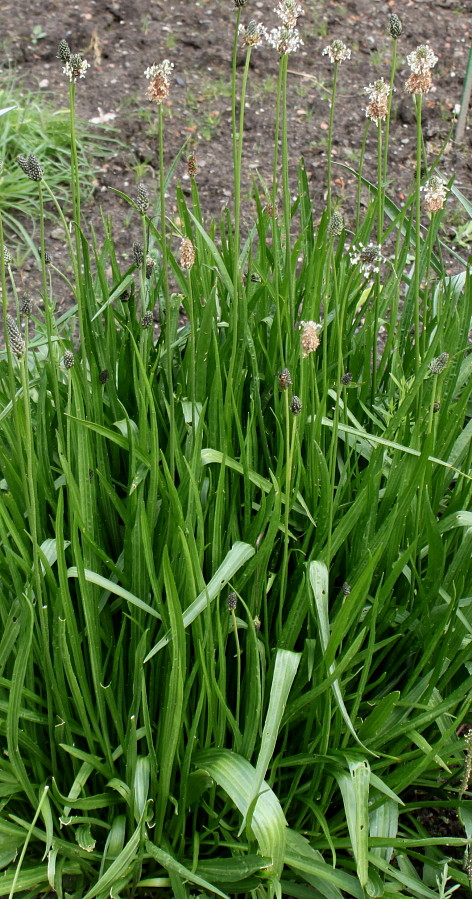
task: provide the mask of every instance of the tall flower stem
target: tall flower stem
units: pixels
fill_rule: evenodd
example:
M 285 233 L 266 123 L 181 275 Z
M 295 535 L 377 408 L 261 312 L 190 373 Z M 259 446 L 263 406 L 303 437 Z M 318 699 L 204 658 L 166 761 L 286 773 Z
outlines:
M 279 65 L 275 117 L 274 151 L 273 158 L 272 191 L 271 204 L 272 202 L 272 233 L 273 253 L 274 263 L 273 267 L 274 293 L 276 300 L 276 311 L 275 316 L 281 368 L 285 367 L 285 353 L 282 332 L 282 312 L 279 294 L 279 231 L 277 219 L 278 171 L 278 159 L 280 124 L 280 110 L 282 103 L 282 88 L 284 73 L 281 59 Z
M 171 302 L 168 279 L 168 261 L 166 233 L 165 181 L 164 164 L 163 125 L 163 111 L 162 104 L 159 104 L 158 121 L 159 178 L 160 190 L 160 219 L 161 241 L 161 262 L 162 286 L 164 297 L 166 319 L 165 324 L 166 369 L 169 397 L 169 470 L 173 478 L 175 467 L 175 441 L 176 437 L 175 422 L 175 410 L 173 378 L 172 337 L 171 329 L 172 325 Z
M 388 165 L 389 137 L 391 108 L 393 96 L 397 54 L 397 38 L 393 38 L 393 44 L 389 86 L 390 90 L 388 96 L 388 112 L 386 117 L 385 132 L 385 137 L 383 155 L 383 183 L 385 186 L 387 181 Z
M 295 318 L 294 305 L 293 272 L 292 274 L 290 232 L 291 222 L 291 203 L 289 177 L 288 139 L 287 118 L 287 82 L 288 54 L 284 53 L 281 59 L 280 68 L 282 75 L 282 167 L 284 210 L 285 248 L 285 269 L 286 273 L 289 322 L 292 327 Z
M 382 242 L 384 218 L 384 208 L 385 186 L 383 179 L 382 136 L 382 124 L 379 118 L 377 129 L 377 173 L 378 183 L 377 188 L 378 192 L 377 201 L 377 242 L 380 247 Z M 374 283 L 374 323 L 372 339 L 372 402 L 374 401 L 377 390 L 377 346 L 379 322 L 380 275 L 377 272 Z
M 328 136 L 328 146 L 327 151 L 328 155 L 327 162 L 327 202 L 328 222 L 331 218 L 332 212 L 331 180 L 332 164 L 332 145 L 334 121 L 334 111 L 339 62 L 334 62 L 333 80 L 330 109 Z
M 415 197 L 415 220 L 416 224 L 415 239 L 414 295 L 415 337 L 415 373 L 417 374 L 421 363 L 420 346 L 420 330 L 419 315 L 420 293 L 420 268 L 421 246 L 421 173 L 422 149 L 422 95 L 416 95 L 416 174 Z
M 237 138 L 234 142 L 234 219 L 233 274 L 232 283 L 233 287 L 232 302 L 232 345 L 227 380 L 227 400 L 225 404 L 227 412 L 226 431 L 226 439 L 230 439 L 229 428 L 232 412 L 231 393 L 239 339 L 246 333 L 247 310 L 244 304 L 239 305 L 240 268 L 240 206 L 241 184 L 241 171 L 244 125 L 245 100 L 251 53 L 250 45 L 247 50 L 242 80 Z
M 46 330 L 50 371 L 56 409 L 57 423 L 62 446 L 63 442 L 63 423 L 57 372 L 54 355 L 53 334 L 53 315 L 50 290 L 49 290 L 46 267 L 45 235 L 44 220 L 44 199 L 41 181 L 38 185 L 40 217 L 40 238 L 42 289 L 46 320 Z

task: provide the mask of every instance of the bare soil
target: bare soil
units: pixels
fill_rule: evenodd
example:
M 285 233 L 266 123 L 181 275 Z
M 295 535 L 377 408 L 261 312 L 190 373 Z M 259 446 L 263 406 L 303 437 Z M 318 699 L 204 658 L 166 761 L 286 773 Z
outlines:
M 185 190 L 189 185 L 186 164 L 187 151 L 195 150 L 199 167 L 197 178 L 203 210 L 209 220 L 232 202 L 230 77 L 235 3 L 231 0 L 84 0 L 77 4 L 58 0 L 7 0 L 2 9 L 3 66 L 16 69 L 29 89 L 53 96 L 59 108 L 68 105 L 68 84 L 56 55 L 58 42 L 65 37 L 74 52 L 81 52 L 92 66 L 77 86 L 77 113 L 85 119 L 110 123 L 124 146 L 96 165 L 95 200 L 86 207 L 84 216 L 97 225 L 101 210 L 112 219 L 121 255 L 130 257 L 133 240 L 128 206 L 109 187 L 117 188 L 134 196 L 137 182 L 143 180 L 152 192 L 157 162 L 156 109 L 147 98 L 144 68 L 167 57 L 174 65 L 172 85 L 166 108 L 165 154 L 168 165 L 186 141 L 187 148 L 175 172 Z M 294 187 L 298 160 L 304 157 L 317 214 L 321 214 L 325 200 L 327 136 L 332 67 L 322 49 L 336 37 L 352 48 L 352 59 L 341 66 L 335 114 L 334 161 L 357 167 L 365 121 L 365 86 L 381 76 L 388 80 L 393 41 L 388 33 L 388 14 L 396 11 L 404 24 L 398 44 L 399 59 L 391 134 L 390 195 L 399 203 L 408 192 L 415 172 L 415 131 L 413 105 L 403 86 L 409 71 L 405 57 L 419 44 L 428 43 L 440 59 L 434 71 L 434 88 L 424 99 L 424 133 L 429 163 L 434 159 L 450 131 L 455 106 L 460 103 L 472 33 L 472 0 L 399 0 L 395 3 L 378 0 L 303 0 L 305 15 L 298 20 L 304 46 L 289 59 L 289 139 Z M 250 215 L 253 178 L 270 180 L 278 54 L 266 46 L 253 49 L 247 99 L 243 181 L 244 213 Z M 471 128 L 469 124 L 461 145 L 449 141 L 441 169 L 447 177 L 454 173 L 456 185 L 471 199 Z M 333 191 L 350 225 L 356 180 L 346 169 L 333 165 Z M 273 9 L 276 0 L 248 0 L 241 19 L 262 21 L 269 29 L 279 23 Z M 366 175 L 375 180 L 376 130 L 372 125 L 366 149 Z M 461 219 L 461 209 L 452 201 L 448 219 L 452 238 Z M 52 224 L 47 247 L 56 260 L 63 250 Z M 169 191 L 169 211 L 172 215 L 173 189 Z

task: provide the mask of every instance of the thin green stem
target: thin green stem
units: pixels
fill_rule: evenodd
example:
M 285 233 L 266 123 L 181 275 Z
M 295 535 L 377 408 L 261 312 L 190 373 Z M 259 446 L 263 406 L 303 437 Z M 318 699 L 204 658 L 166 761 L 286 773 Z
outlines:
M 328 137 L 328 146 L 327 151 L 328 155 L 327 162 L 327 202 L 328 220 L 331 220 L 332 210 L 331 173 L 332 171 L 332 145 L 334 121 L 334 117 L 335 101 L 339 63 L 334 61 L 333 80 L 331 98 L 329 124 Z
M 168 278 L 168 261 L 166 231 L 165 180 L 164 164 L 163 117 L 162 104 L 159 104 L 158 123 L 159 180 L 160 188 L 160 218 L 161 240 L 161 268 L 166 320 L 165 327 L 166 370 L 168 389 L 169 417 L 169 470 L 172 478 L 174 476 L 175 466 L 175 444 L 176 438 L 175 415 L 175 404 L 173 380 L 172 323 L 171 301 Z

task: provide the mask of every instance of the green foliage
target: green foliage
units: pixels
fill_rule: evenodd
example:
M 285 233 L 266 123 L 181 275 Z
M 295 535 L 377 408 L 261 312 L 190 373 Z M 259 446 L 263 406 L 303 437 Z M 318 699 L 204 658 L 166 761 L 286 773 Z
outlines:
M 45 316 L 30 310 L 21 318 L 17 286 L 7 258 L 0 254 L 4 320 L 24 327 L 24 348 L 10 326 L 0 362 L 0 618 L 0 895 L 56 893 L 73 897 L 135 896 L 154 889 L 184 899 L 190 895 L 328 897 L 441 897 L 468 886 L 461 859 L 470 835 L 470 793 L 464 779 L 463 723 L 470 719 L 471 665 L 470 557 L 472 544 L 469 331 L 472 308 L 471 272 L 446 273 L 439 236 L 441 211 L 420 222 L 415 189 L 401 210 L 371 184 L 371 202 L 350 246 L 367 245 L 373 233 L 393 249 L 374 278 L 348 256 L 346 231 L 324 214 L 315 228 L 304 163 L 299 165 L 297 198 L 290 201 L 285 94 L 286 60 L 281 62 L 277 115 L 282 137 L 281 173 L 284 201 L 280 216 L 270 215 L 256 194 L 256 221 L 246 238 L 228 216 L 207 227 L 195 179 L 189 200 L 175 190 L 181 234 L 170 234 L 164 200 L 172 172 L 163 173 L 163 118 L 159 109 L 160 195 L 157 210 L 142 211 L 128 196 L 141 262 L 123 270 L 116 258 L 111 227 L 102 248 L 83 234 L 80 215 L 81 184 L 75 131 L 71 132 L 72 229 L 57 205 L 71 259 L 75 305 L 59 319 L 42 251 L 40 284 Z M 425 806 L 460 814 L 465 835 L 432 836 L 420 815 Z M 44 198 L 55 198 L 46 154 L 43 181 L 28 182 L 39 211 L 40 245 L 44 252 Z M 234 104 L 234 196 L 238 199 L 244 103 L 237 130 Z M 196 251 L 193 259 L 172 249 L 183 234 Z M 278 196 L 280 163 L 276 158 L 270 199 Z M 236 39 L 232 95 L 236 97 Z M 159 327 L 147 327 L 153 311 Z

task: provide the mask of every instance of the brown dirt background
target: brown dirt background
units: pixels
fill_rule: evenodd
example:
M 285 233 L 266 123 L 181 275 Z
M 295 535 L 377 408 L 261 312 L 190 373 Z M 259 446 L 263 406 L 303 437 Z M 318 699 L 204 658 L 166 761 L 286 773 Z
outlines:
M 136 184 L 143 179 L 152 195 L 157 162 L 156 109 L 147 99 L 144 68 L 167 57 L 174 65 L 172 88 L 166 107 L 165 140 L 166 164 L 170 163 L 185 141 L 196 154 L 200 170 L 197 177 L 203 211 L 209 220 L 232 202 L 230 75 L 235 8 L 233 0 L 131 0 L 84 0 L 80 4 L 54 0 L 6 0 L 0 13 L 4 72 L 14 69 L 27 89 L 53 97 L 59 108 L 68 105 L 68 84 L 56 55 L 59 39 L 66 38 L 73 52 L 81 52 L 92 66 L 77 86 L 77 114 L 87 120 L 109 121 L 124 146 L 96 164 L 94 200 L 84 208 L 84 218 L 99 226 L 100 210 L 112 217 L 115 236 L 124 262 L 131 257 L 133 235 L 129 208 L 109 187 L 113 187 L 135 196 Z M 396 11 L 403 23 L 391 129 L 390 195 L 399 204 L 410 188 L 415 168 L 415 129 L 412 100 L 402 90 L 409 71 L 405 57 L 419 44 L 428 42 L 440 60 L 434 70 L 434 90 L 424 98 L 424 133 L 429 162 L 434 159 L 451 127 L 454 106 L 460 102 L 472 34 L 472 0 L 407 0 L 403 2 L 302 0 L 305 15 L 298 20 L 304 46 L 289 59 L 289 140 L 294 188 L 298 159 L 304 156 L 317 216 L 323 211 L 326 186 L 326 148 L 332 68 L 321 49 L 338 37 L 352 47 L 352 59 L 341 66 L 335 120 L 334 161 L 357 166 L 365 119 L 366 96 L 362 88 L 383 75 L 388 80 L 393 41 L 388 34 L 388 14 Z M 255 175 L 270 180 L 278 54 L 267 47 L 253 49 L 247 99 L 243 167 L 243 214 L 252 214 L 251 185 Z M 447 177 L 455 173 L 455 183 L 471 201 L 471 119 L 462 144 L 448 143 L 442 170 Z M 333 165 L 333 191 L 350 227 L 356 180 L 344 170 Z M 242 12 L 243 23 L 255 18 L 270 28 L 279 23 L 274 11 L 275 0 L 249 0 Z M 365 174 L 375 180 L 376 130 L 372 125 L 367 145 Z M 47 247 L 56 262 L 64 250 L 52 224 Z M 461 210 L 453 200 L 447 214 L 452 236 Z M 187 190 L 186 150 L 175 176 Z M 45 35 L 34 42 L 34 30 L 38 25 Z M 173 215 L 173 187 L 169 192 L 169 215 Z M 35 147 L 24 145 L 24 154 L 35 152 Z

